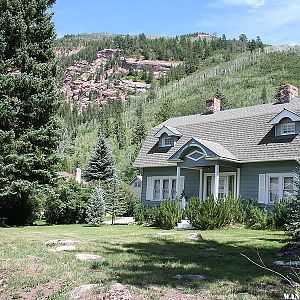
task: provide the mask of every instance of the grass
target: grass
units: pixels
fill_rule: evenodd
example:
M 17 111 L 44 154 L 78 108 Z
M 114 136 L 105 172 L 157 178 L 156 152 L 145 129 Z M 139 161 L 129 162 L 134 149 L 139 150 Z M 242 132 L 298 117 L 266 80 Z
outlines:
M 4 279 L 5 287 L 1 289 L 0 283 L 0 299 L 68 299 L 68 292 L 77 286 L 89 283 L 96 283 L 105 288 L 117 281 L 128 286 L 135 299 L 186 299 L 183 295 L 188 294 L 192 297 L 187 299 L 282 299 L 283 295 L 290 288 L 281 282 L 279 277 L 258 268 L 242 257 L 240 253 L 255 257 L 250 247 L 259 249 L 262 258 L 267 265 L 271 266 L 276 259 L 276 253 L 287 241 L 282 231 L 257 231 L 235 228 L 201 232 L 204 239 L 200 241 L 189 241 L 185 236 L 193 231 L 167 231 L 173 235 L 167 236 L 157 236 L 158 229 L 132 225 L 116 226 L 89 227 L 84 225 L 65 225 L 63 226 L 38 226 L 18 228 L 0 228 L 0 280 Z M 50 239 L 73 239 L 81 241 L 77 248 L 77 252 L 98 254 L 106 258 L 106 263 L 93 263 L 76 261 L 74 252 L 66 252 L 54 253 L 48 251 L 49 247 L 44 246 L 43 242 Z M 208 277 L 207 281 L 194 282 L 176 281 L 173 277 L 177 274 L 202 274 Z

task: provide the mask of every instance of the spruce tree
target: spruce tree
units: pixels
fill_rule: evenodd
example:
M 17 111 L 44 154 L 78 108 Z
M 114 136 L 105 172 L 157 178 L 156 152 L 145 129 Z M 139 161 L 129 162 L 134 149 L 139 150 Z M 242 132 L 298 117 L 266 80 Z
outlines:
M 58 71 L 57 64 L 53 50 L 53 43 L 55 39 L 55 33 L 54 26 L 51 20 L 52 15 L 46 11 L 54 4 L 55 0 L 34 0 L 28 1 L 18 0 L 0 1 L 0 127 L 0 216 L 8 218 L 7 223 L 12 224 L 27 224 L 32 222 L 34 218 L 34 208 L 38 206 L 32 202 L 34 190 L 39 189 L 50 182 L 54 175 L 54 167 L 57 161 L 56 150 L 58 142 L 57 125 L 55 121 L 55 116 L 58 106 L 60 95 L 57 85 L 57 77 Z
M 93 226 L 98 226 L 104 221 L 105 213 L 105 204 L 104 193 L 101 187 L 100 186 L 96 186 L 92 193 L 87 206 L 86 213 L 86 219 L 85 219 L 87 223 Z
M 83 174 L 84 178 L 88 181 L 99 180 L 106 182 L 110 182 L 113 178 L 115 173 L 113 158 L 111 150 L 104 137 L 100 135 L 99 140 L 89 161 L 85 169 Z

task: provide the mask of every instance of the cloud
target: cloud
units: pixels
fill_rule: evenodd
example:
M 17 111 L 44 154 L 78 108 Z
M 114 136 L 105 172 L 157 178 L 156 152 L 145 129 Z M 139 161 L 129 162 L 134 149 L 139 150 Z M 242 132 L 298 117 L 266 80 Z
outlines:
M 222 0 L 221 2 L 224 4 L 226 4 L 238 6 L 244 5 L 249 6 L 253 8 L 258 8 L 265 5 L 265 0 Z

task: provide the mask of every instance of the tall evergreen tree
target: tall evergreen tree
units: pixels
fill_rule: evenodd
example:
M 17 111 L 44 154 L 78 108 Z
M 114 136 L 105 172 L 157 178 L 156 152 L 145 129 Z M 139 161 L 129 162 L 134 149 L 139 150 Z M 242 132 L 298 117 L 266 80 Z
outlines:
M 57 161 L 56 150 L 58 142 L 57 125 L 55 121 L 55 116 L 58 106 L 60 95 L 57 85 L 57 78 L 58 70 L 53 49 L 53 43 L 55 39 L 55 33 L 54 26 L 51 20 L 52 15 L 46 11 L 54 4 L 55 0 L 33 0 L 29 1 L 17 0 L 0 0 L 0 120 L 0 215 L 8 218 L 7 223 L 12 224 L 27 224 L 33 221 L 36 204 L 32 202 L 33 196 L 33 191 L 50 182 L 54 174 L 54 167 Z
M 88 181 L 96 180 L 100 180 L 105 182 L 109 182 L 113 179 L 115 172 L 113 159 L 111 150 L 109 146 L 103 136 L 100 136 L 98 143 L 83 173 L 83 177 Z

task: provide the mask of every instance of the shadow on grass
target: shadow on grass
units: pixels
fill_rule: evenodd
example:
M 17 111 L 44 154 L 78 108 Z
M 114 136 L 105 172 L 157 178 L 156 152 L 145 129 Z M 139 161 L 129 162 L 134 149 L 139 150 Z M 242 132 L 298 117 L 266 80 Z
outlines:
M 113 276 L 119 281 L 123 283 L 138 286 L 159 285 L 163 286 L 170 285 L 176 286 L 179 282 L 172 278 L 178 274 L 201 274 L 207 277 L 207 281 L 198 284 L 202 284 L 225 281 L 237 282 L 242 285 L 258 280 L 263 276 L 270 275 L 270 273 L 260 269 L 244 258 L 239 254 L 241 253 L 256 259 L 255 254 L 249 245 L 233 242 L 219 243 L 214 240 L 207 240 L 196 242 L 184 241 L 175 241 L 165 237 L 163 238 L 154 238 L 147 242 L 139 242 L 122 244 L 123 249 L 119 249 L 117 245 L 108 245 L 103 249 L 109 254 L 122 256 L 125 247 L 129 259 L 125 259 L 119 264 L 112 264 L 110 267 Z M 276 252 L 280 249 L 275 247 L 267 246 L 259 249 L 262 258 L 267 265 L 273 267 L 273 263 L 276 259 Z

